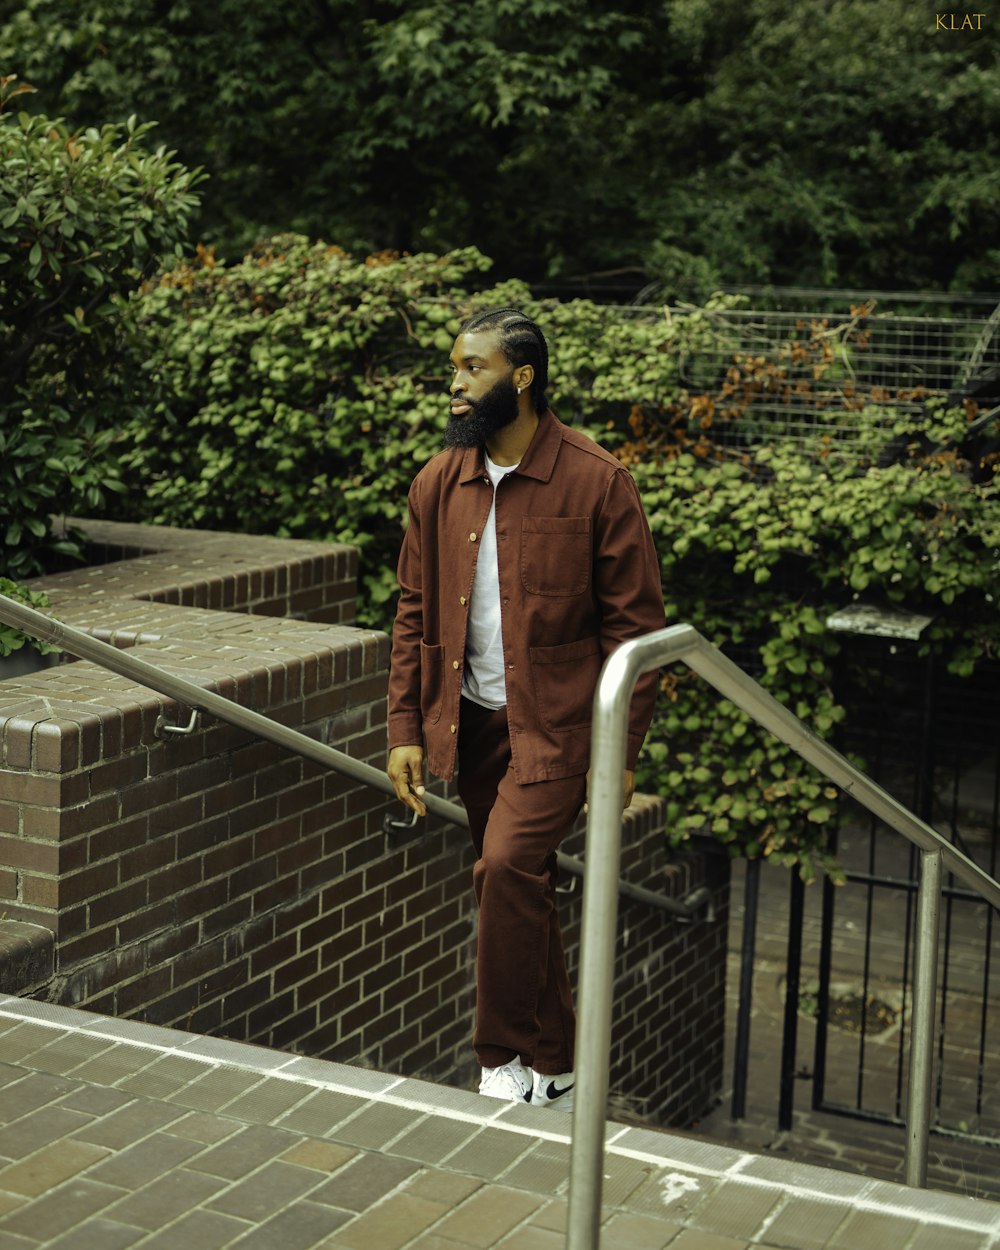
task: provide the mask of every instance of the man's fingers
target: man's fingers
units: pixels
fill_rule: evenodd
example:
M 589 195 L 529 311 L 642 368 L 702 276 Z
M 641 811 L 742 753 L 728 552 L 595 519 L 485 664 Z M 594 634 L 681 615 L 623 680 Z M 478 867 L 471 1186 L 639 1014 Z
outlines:
M 387 771 L 397 799 L 408 808 L 421 816 L 426 815 L 426 807 L 420 798 L 425 792 L 423 773 L 423 752 L 418 748 L 395 748 L 390 754 Z

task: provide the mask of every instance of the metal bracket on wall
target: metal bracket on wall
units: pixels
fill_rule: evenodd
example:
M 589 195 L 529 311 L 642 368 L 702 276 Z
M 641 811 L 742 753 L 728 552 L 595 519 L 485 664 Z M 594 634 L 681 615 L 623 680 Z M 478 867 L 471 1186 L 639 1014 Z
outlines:
M 200 712 L 194 708 L 186 725 L 171 724 L 166 721 L 165 716 L 161 714 L 157 719 L 154 729 L 156 736 L 160 737 L 172 735 L 177 736 L 185 736 L 193 733 L 197 730 Z
M 411 809 L 406 809 L 406 813 L 402 818 L 398 818 L 389 813 L 384 816 L 382 828 L 384 835 L 395 838 L 413 838 L 420 835 L 417 825 L 419 818 L 416 812 Z

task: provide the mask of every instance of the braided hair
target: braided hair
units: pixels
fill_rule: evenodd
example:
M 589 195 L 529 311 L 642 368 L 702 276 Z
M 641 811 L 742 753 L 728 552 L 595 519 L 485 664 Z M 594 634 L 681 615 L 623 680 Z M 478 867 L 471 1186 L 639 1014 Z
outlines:
M 459 334 L 493 331 L 497 334 L 500 349 L 509 363 L 515 367 L 527 364 L 532 366 L 534 374 L 530 389 L 533 404 L 537 413 L 542 413 L 549 407 L 545 392 L 548 384 L 548 347 L 542 331 L 526 314 L 515 308 L 499 308 L 476 313 L 467 319 L 460 328 Z

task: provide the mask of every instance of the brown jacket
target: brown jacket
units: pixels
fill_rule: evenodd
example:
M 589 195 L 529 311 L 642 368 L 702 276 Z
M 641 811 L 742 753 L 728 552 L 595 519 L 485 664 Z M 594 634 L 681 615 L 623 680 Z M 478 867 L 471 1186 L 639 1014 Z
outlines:
M 548 410 L 518 468 L 504 478 L 497 489 L 496 526 L 508 716 L 514 773 L 520 784 L 582 774 L 588 769 L 593 696 L 603 660 L 622 642 L 664 626 L 663 601 L 657 557 L 636 486 L 624 466 L 589 438 L 566 427 Z M 389 688 L 389 747 L 425 743 L 429 771 L 448 780 L 454 775 L 468 611 L 480 536 L 488 518 L 493 494 L 481 450 L 451 449 L 433 458 L 416 477 L 409 492 L 409 523 L 397 568 L 401 593 L 395 621 Z M 626 765 L 633 768 L 652 715 L 658 678 L 653 673 L 641 679 L 631 706 Z

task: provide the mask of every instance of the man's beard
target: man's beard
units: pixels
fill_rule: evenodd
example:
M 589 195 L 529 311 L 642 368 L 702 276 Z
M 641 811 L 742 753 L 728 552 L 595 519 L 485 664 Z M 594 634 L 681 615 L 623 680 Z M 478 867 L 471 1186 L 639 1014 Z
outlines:
M 517 392 L 511 377 L 498 382 L 475 403 L 463 396 L 462 402 L 470 404 L 470 411 L 460 416 L 451 415 L 443 436 L 445 447 L 471 448 L 485 445 L 488 439 L 514 421 L 518 415 Z

